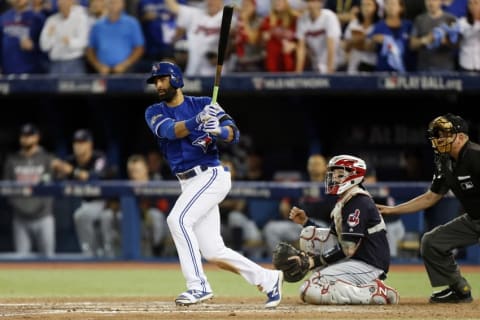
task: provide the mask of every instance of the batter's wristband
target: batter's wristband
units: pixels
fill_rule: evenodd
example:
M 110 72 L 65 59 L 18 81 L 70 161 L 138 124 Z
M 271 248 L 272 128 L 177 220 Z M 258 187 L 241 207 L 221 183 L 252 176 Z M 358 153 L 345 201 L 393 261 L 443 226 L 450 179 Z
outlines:
M 223 140 L 227 140 L 229 136 L 229 131 L 227 127 L 221 127 L 220 134 L 217 136 Z
M 197 127 L 199 123 L 197 122 L 196 117 L 196 116 L 193 117 L 187 120 L 185 120 L 185 125 L 189 132 L 193 132 Z

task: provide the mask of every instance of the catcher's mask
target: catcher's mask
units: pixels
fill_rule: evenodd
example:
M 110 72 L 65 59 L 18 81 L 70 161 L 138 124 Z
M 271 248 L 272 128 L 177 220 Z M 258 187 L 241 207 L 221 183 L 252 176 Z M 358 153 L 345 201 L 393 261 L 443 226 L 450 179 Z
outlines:
M 354 186 L 360 184 L 363 180 L 366 173 L 366 165 L 365 161 L 357 157 L 346 155 L 340 155 L 334 157 L 329 161 L 325 183 L 326 194 L 339 195 Z
M 175 64 L 171 62 L 166 61 L 157 62 L 152 64 L 152 68 L 150 77 L 145 81 L 150 84 L 155 83 L 155 78 L 162 76 L 170 76 L 170 84 L 174 89 L 182 88 L 184 85 L 181 69 Z
M 438 153 L 443 154 L 451 152 L 453 143 L 457 137 L 458 133 L 464 133 L 468 134 L 468 126 L 465 120 L 458 116 L 449 113 L 438 117 L 432 120 L 429 124 L 427 132 L 427 137 L 431 142 L 433 147 Z

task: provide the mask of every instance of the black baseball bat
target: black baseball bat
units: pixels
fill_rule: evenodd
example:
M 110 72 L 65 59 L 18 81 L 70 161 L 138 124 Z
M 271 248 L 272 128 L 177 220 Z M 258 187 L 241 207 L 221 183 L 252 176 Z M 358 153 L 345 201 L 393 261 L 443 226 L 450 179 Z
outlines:
M 223 65 L 224 61 L 225 53 L 227 47 L 229 36 L 234 7 L 228 5 L 224 6 L 220 33 L 218 46 L 217 61 L 213 92 L 212 97 L 212 104 L 216 103 L 217 99 Z

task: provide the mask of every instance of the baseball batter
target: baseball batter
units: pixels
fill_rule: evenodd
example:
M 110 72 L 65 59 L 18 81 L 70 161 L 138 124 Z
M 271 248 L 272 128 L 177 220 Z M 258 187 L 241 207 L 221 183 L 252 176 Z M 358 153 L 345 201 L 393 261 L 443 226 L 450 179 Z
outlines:
M 285 279 L 299 281 L 309 270 L 313 270 L 312 274 L 303 284 L 300 289 L 300 296 L 304 302 L 312 304 L 394 304 L 398 303 L 399 297 L 397 291 L 383 283 L 389 268 L 390 257 L 385 225 L 370 195 L 361 185 L 366 172 L 366 164 L 362 159 L 348 155 L 340 155 L 332 158 L 329 162 L 325 186 L 327 194 L 338 195 L 338 201 L 331 214 L 333 221 L 330 228 L 320 228 L 306 216 L 305 211 L 296 207 L 291 208 L 290 217 L 294 222 L 304 225 L 300 239 L 300 246 L 304 251 L 281 262 L 285 267 Z M 280 261 L 274 252 L 274 264 L 280 268 L 275 261 Z M 300 272 L 286 271 L 296 269 Z M 295 262 L 292 267 L 291 261 Z
M 161 101 L 148 107 L 145 112 L 145 120 L 155 136 L 161 151 L 179 180 L 182 191 L 167 218 L 167 222 L 176 247 L 186 284 L 187 290 L 179 295 L 175 301 L 177 305 L 189 305 L 198 303 L 213 297 L 212 288 L 203 270 L 202 257 L 224 269 L 242 275 L 248 283 L 255 285 L 263 292 L 267 294 L 266 308 L 274 308 L 281 302 L 283 275 L 282 271 L 263 268 L 235 251 L 226 247 L 220 233 L 220 216 L 218 204 L 225 198 L 231 187 L 231 173 L 220 165 L 219 152 L 216 143 L 219 139 L 233 144 L 239 141 L 239 131 L 233 119 L 217 104 L 211 104 L 210 97 L 199 97 L 185 96 L 182 91 L 183 77 L 178 66 L 170 62 L 162 61 L 152 65 L 151 75 L 146 82 L 154 85 Z

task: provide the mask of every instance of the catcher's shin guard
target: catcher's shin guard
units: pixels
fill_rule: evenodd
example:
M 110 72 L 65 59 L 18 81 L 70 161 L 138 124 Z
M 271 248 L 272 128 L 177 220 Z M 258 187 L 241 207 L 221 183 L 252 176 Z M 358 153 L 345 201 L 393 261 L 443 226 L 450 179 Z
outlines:
M 320 272 L 315 272 L 309 279 L 304 282 L 300 289 L 300 297 L 305 303 L 320 305 L 345 304 L 359 305 L 360 304 L 397 304 L 400 299 L 396 290 L 385 285 L 381 280 L 377 280 L 367 285 L 357 286 L 342 280 L 329 281 L 322 276 Z

